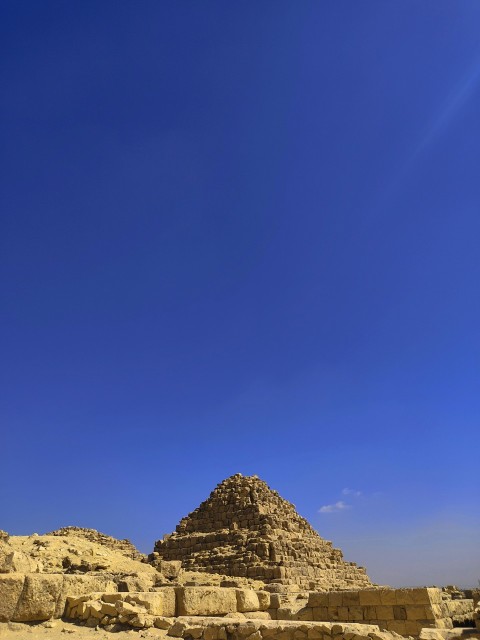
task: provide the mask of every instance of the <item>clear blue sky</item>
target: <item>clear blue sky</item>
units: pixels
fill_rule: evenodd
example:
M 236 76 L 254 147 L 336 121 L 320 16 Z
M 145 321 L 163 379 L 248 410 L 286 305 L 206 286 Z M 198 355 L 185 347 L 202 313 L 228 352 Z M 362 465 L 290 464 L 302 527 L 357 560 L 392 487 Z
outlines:
M 480 577 L 479 419 L 480 411 L 480 3 L 474 0 L 260 1 L 0 1 L 1 231 L 0 235 L 1 373 L 0 527 L 18 535 L 76 523 L 131 539 L 145 552 L 231 473 L 257 474 L 296 505 L 301 514 L 379 582 L 397 585 L 445 583 L 475 584 Z

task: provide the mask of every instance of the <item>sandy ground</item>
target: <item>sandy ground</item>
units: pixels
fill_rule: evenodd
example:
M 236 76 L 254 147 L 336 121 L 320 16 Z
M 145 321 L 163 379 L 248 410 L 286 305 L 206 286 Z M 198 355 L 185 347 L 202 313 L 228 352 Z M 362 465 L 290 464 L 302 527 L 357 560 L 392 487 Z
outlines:
M 96 640 L 135 640 L 141 638 L 148 638 L 152 640 L 163 640 L 167 638 L 166 631 L 154 628 L 142 630 L 129 630 L 110 633 L 102 629 L 90 628 L 73 624 L 59 620 L 55 620 L 44 623 L 31 624 L 15 623 L 0 623 L 0 639 L 3 640 L 47 640 L 68 640 L 70 637 L 73 640 L 86 640 L 90 638 Z

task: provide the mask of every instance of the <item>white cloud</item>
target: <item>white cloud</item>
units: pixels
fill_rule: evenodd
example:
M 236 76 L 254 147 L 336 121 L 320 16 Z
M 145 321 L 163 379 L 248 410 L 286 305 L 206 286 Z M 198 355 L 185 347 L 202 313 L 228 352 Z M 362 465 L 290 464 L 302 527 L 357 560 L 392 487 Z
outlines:
M 334 504 L 322 506 L 319 510 L 319 513 L 331 513 L 340 511 L 351 508 L 349 507 L 351 506 L 342 501 L 339 501 Z
M 362 495 L 362 493 L 361 491 L 348 488 L 344 488 L 342 491 L 342 495 L 347 495 L 351 496 L 358 497 Z

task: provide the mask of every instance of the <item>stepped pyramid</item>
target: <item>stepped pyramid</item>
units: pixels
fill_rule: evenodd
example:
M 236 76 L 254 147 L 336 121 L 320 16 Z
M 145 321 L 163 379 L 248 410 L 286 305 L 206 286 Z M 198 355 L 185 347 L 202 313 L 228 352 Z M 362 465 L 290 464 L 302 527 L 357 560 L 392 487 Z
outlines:
M 332 543 L 321 538 L 305 519 L 298 515 L 293 504 L 289 503 L 256 476 L 245 476 L 237 473 L 219 484 L 204 502 L 178 524 L 175 532 L 156 542 L 154 551 L 164 560 L 181 560 L 183 569 L 258 579 L 268 583 L 295 584 L 305 589 L 350 589 L 367 588 L 372 586 L 364 568 L 344 561 L 341 550 L 333 548 Z

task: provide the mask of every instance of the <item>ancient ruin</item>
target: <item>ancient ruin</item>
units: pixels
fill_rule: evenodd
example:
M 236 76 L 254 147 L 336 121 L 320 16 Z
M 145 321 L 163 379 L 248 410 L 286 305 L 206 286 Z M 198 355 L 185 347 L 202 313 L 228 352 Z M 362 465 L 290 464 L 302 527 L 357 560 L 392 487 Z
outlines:
M 333 548 L 332 543 L 321 538 L 305 519 L 298 515 L 293 504 L 287 501 L 256 476 L 246 476 L 236 474 L 220 483 L 203 503 L 179 523 L 176 532 L 156 542 L 152 559 L 179 560 L 185 569 L 258 579 L 266 583 L 294 584 L 307 589 L 341 589 L 364 588 L 373 586 L 364 569 L 351 562 L 344 562 L 341 550 Z
M 344 561 L 341 552 L 319 536 L 292 506 L 256 476 L 247 477 L 237 474 L 219 484 L 206 501 L 179 523 L 176 532 L 155 543 L 155 551 L 147 557 L 126 540 L 119 540 L 91 529 L 67 527 L 43 535 L 11 536 L 0 530 L 0 633 L 6 635 L 18 631 L 43 633 L 56 640 L 66 637 L 60 632 L 79 632 L 87 638 L 95 629 L 123 634 L 142 629 L 154 639 L 183 638 L 187 640 L 395 640 L 401 635 L 427 640 L 455 640 L 480 636 L 474 625 L 480 626 L 479 591 L 463 592 L 455 587 L 395 589 L 373 585 L 362 568 Z

